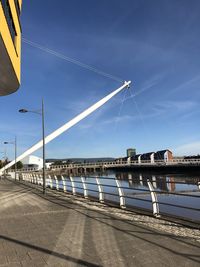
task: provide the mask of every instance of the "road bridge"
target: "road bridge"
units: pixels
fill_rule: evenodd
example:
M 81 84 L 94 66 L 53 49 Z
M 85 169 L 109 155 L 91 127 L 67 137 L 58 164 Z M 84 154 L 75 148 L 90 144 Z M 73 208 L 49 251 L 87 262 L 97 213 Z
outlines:
M 109 169 L 117 169 L 115 168 L 122 169 L 147 169 L 149 168 L 158 169 L 172 168 L 170 169 L 177 168 L 200 168 L 200 159 L 172 159 L 174 160 L 167 161 L 167 162 L 163 160 L 155 160 L 153 163 L 149 160 L 144 160 L 140 162 L 136 161 L 128 161 L 130 162 L 119 160 L 103 162 L 74 163 L 66 164 L 58 164 L 60 165 L 52 164 L 50 167 L 51 170 L 63 170 L 61 169 L 67 170 L 73 172 L 82 173 L 99 171 L 103 171 Z

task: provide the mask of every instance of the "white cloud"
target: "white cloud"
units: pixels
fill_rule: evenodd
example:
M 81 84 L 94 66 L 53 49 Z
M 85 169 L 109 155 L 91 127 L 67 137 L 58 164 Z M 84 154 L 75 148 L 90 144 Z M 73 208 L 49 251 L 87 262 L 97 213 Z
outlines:
M 200 75 L 196 75 L 198 76 L 195 76 L 191 79 L 184 82 L 172 90 L 171 89 L 170 94 L 176 93 L 181 90 L 186 89 L 191 90 L 192 86 L 196 85 L 197 83 L 199 86 L 200 79 Z
M 198 142 L 195 142 L 184 144 L 180 146 L 175 148 L 174 150 L 174 154 L 178 156 L 193 155 L 195 155 L 200 154 L 200 141 L 196 141 Z
M 166 111 L 173 110 L 175 112 L 182 112 L 187 111 L 195 107 L 196 107 L 197 103 L 195 101 L 191 101 L 188 100 L 184 101 L 164 101 L 160 103 L 157 103 L 154 108 L 155 112 L 157 110 L 164 112 Z
M 123 115 L 125 116 L 113 117 L 113 118 L 102 121 L 102 123 L 100 124 L 104 125 L 122 122 L 129 121 L 135 119 L 135 117 L 133 116 L 127 115 Z

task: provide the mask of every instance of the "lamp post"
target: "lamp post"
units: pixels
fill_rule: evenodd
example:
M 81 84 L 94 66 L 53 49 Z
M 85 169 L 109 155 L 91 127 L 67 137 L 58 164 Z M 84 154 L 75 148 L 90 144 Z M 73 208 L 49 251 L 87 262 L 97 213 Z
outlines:
M 24 109 L 20 109 L 19 112 L 21 113 L 25 113 L 29 112 L 38 114 L 42 116 L 42 131 L 43 147 L 43 194 L 45 194 L 46 186 L 45 169 L 45 131 L 44 114 L 44 102 L 42 98 L 42 105 L 41 110 L 35 110 L 35 111 Z
M 16 160 L 17 156 L 17 139 L 15 135 L 15 140 L 10 142 L 6 142 L 8 141 L 4 142 L 4 144 L 13 144 L 15 148 L 15 182 L 16 180 L 16 176 L 17 168 L 17 164 Z
M 6 160 L 6 148 L 4 152 L 1 151 L 0 154 L 4 154 L 4 156 L 2 158 L 4 158 L 4 160 Z M 5 178 L 5 170 L 4 170 L 4 178 Z M 0 178 L 2 177 L 0 176 Z M 3 164 L 3 163 L 2 163 Z M 3 165 L 2 165 L 3 166 Z

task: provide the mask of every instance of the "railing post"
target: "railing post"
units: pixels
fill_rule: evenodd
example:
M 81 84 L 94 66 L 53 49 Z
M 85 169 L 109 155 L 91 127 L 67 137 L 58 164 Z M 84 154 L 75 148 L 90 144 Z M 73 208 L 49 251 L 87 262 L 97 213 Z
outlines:
M 46 187 L 48 188 L 49 187 L 50 189 L 50 182 L 49 175 L 47 175 L 46 178 Z
M 72 187 L 72 191 L 73 195 L 76 195 L 76 192 L 74 180 L 72 176 L 70 176 L 71 185 Z
M 38 186 L 39 182 L 39 180 L 38 182 L 39 178 L 38 174 L 36 174 L 36 183 Z
M 42 185 L 43 185 L 43 181 L 41 173 L 39 176 L 39 184 Z
M 159 212 L 159 207 L 158 202 L 157 195 L 153 186 L 149 179 L 147 179 L 147 183 L 151 194 L 152 203 L 153 207 L 153 215 L 156 217 L 160 217 Z
M 33 183 L 33 173 L 31 173 L 30 175 L 31 179 L 30 177 L 30 182 Z
M 32 174 L 32 182 L 34 185 L 35 181 L 35 176 L 33 172 Z
M 66 192 L 67 190 L 66 182 L 64 177 L 61 175 L 62 182 L 63 186 L 63 191 Z
M 99 201 L 100 203 L 104 203 L 104 197 L 103 186 L 102 186 L 98 177 L 96 177 L 96 182 L 98 187 L 99 195 Z
M 121 186 L 121 184 L 119 180 L 115 178 L 116 184 L 117 186 L 120 199 L 120 207 L 124 209 L 126 208 L 125 202 L 125 198 L 123 190 Z
M 58 179 L 56 175 L 54 175 L 55 180 L 56 184 L 56 190 L 59 190 L 59 186 Z
M 88 194 L 87 187 L 85 182 L 85 178 L 83 177 L 81 177 L 81 180 L 83 185 L 84 197 L 87 198 L 88 198 Z
M 37 182 L 36 174 L 34 174 L 34 184 L 38 183 Z
M 52 190 L 53 188 L 53 183 L 52 179 L 50 175 L 48 175 L 49 179 L 49 185 Z
M 198 187 L 200 191 L 200 182 L 198 182 Z
M 26 173 L 26 182 L 30 182 L 30 174 L 28 173 Z

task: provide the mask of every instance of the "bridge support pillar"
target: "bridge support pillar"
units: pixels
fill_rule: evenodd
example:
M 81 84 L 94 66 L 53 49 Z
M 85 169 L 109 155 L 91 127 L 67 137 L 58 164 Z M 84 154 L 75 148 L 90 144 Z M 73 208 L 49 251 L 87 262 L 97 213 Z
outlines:
M 143 186 L 143 178 L 142 174 L 139 175 L 140 185 Z

